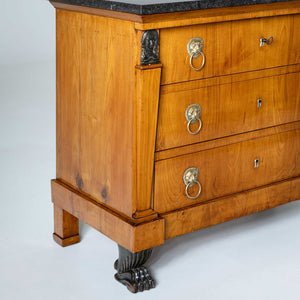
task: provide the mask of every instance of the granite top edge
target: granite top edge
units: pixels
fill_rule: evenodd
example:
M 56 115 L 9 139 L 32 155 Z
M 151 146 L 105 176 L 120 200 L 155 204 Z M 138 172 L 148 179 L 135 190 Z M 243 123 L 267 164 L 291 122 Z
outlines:
M 145 4 L 139 4 L 124 2 L 120 2 L 101 0 L 52 0 L 50 1 L 74 5 L 84 6 L 94 8 L 106 9 L 108 10 L 128 13 L 140 15 L 147 15 L 164 13 L 179 12 L 189 11 L 214 8 L 233 7 L 248 5 L 263 4 L 283 2 L 289 2 L 294 0 L 200 0 L 196 1 L 176 2 Z

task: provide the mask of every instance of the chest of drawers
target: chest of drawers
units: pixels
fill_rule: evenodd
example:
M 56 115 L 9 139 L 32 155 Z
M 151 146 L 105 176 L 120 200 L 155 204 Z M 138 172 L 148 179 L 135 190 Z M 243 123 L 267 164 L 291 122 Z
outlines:
M 135 292 L 153 288 L 156 283 L 144 265 L 150 256 L 152 249 L 170 238 L 300 199 L 300 1 L 291 1 L 270 3 L 229 7 L 226 1 L 218 3 L 200 1 L 152 4 L 117 3 L 106 1 L 85 1 L 66 0 L 52 2 L 56 9 L 57 43 L 57 176 L 52 182 L 52 200 L 54 204 L 54 240 L 63 247 L 79 242 L 79 219 L 88 224 L 118 243 L 120 256 L 115 263 L 116 279 Z

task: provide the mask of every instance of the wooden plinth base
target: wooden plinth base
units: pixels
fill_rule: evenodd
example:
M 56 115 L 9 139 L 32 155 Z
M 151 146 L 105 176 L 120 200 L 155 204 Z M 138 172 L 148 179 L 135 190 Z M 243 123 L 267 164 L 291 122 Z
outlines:
M 54 232 L 53 234 L 53 238 L 56 243 L 63 247 L 69 246 L 80 242 L 80 236 L 78 233 L 77 235 L 66 238 L 62 238 L 56 234 Z
M 55 217 L 55 228 L 54 232 L 59 236 L 69 237 L 78 235 L 78 219 L 91 226 L 133 253 L 153 248 L 164 243 L 164 231 L 165 227 L 163 219 L 158 217 L 153 220 L 147 221 L 143 223 L 134 224 L 132 220 L 126 218 L 114 212 L 100 204 L 63 183 L 58 180 L 52 180 L 52 201 L 54 204 L 56 214 Z

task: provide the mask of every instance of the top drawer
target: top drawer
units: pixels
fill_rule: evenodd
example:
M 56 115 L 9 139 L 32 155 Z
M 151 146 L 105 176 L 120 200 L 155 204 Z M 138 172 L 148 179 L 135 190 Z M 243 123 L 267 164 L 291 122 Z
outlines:
M 292 64 L 300 63 L 300 15 L 289 15 L 291 16 L 271 17 L 258 19 L 237 21 L 191 26 L 187 27 L 164 29 L 160 30 L 160 55 L 163 66 L 162 79 L 162 84 L 167 84 L 223 75 L 262 69 Z M 197 37 L 203 39 L 203 49 L 202 51 L 206 58 L 204 66 L 201 70 L 195 71 L 190 65 L 190 56 L 187 51 L 187 45 L 191 39 Z M 197 69 L 201 66 L 203 57 L 201 55 L 197 58 L 193 60 L 193 64 Z M 273 37 L 273 41 L 269 46 L 266 42 L 264 46 L 260 46 L 260 39 Z

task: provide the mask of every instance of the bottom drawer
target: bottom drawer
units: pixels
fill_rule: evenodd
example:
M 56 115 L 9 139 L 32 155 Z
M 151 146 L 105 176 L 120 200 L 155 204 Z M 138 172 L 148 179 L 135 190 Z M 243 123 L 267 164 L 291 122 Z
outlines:
M 155 211 L 162 213 L 174 210 L 208 200 L 264 185 L 292 177 L 300 175 L 300 129 L 286 132 L 217 148 L 156 162 L 155 167 L 155 178 L 154 207 Z M 186 182 L 183 181 L 184 172 L 189 169 L 191 170 L 186 173 Z

